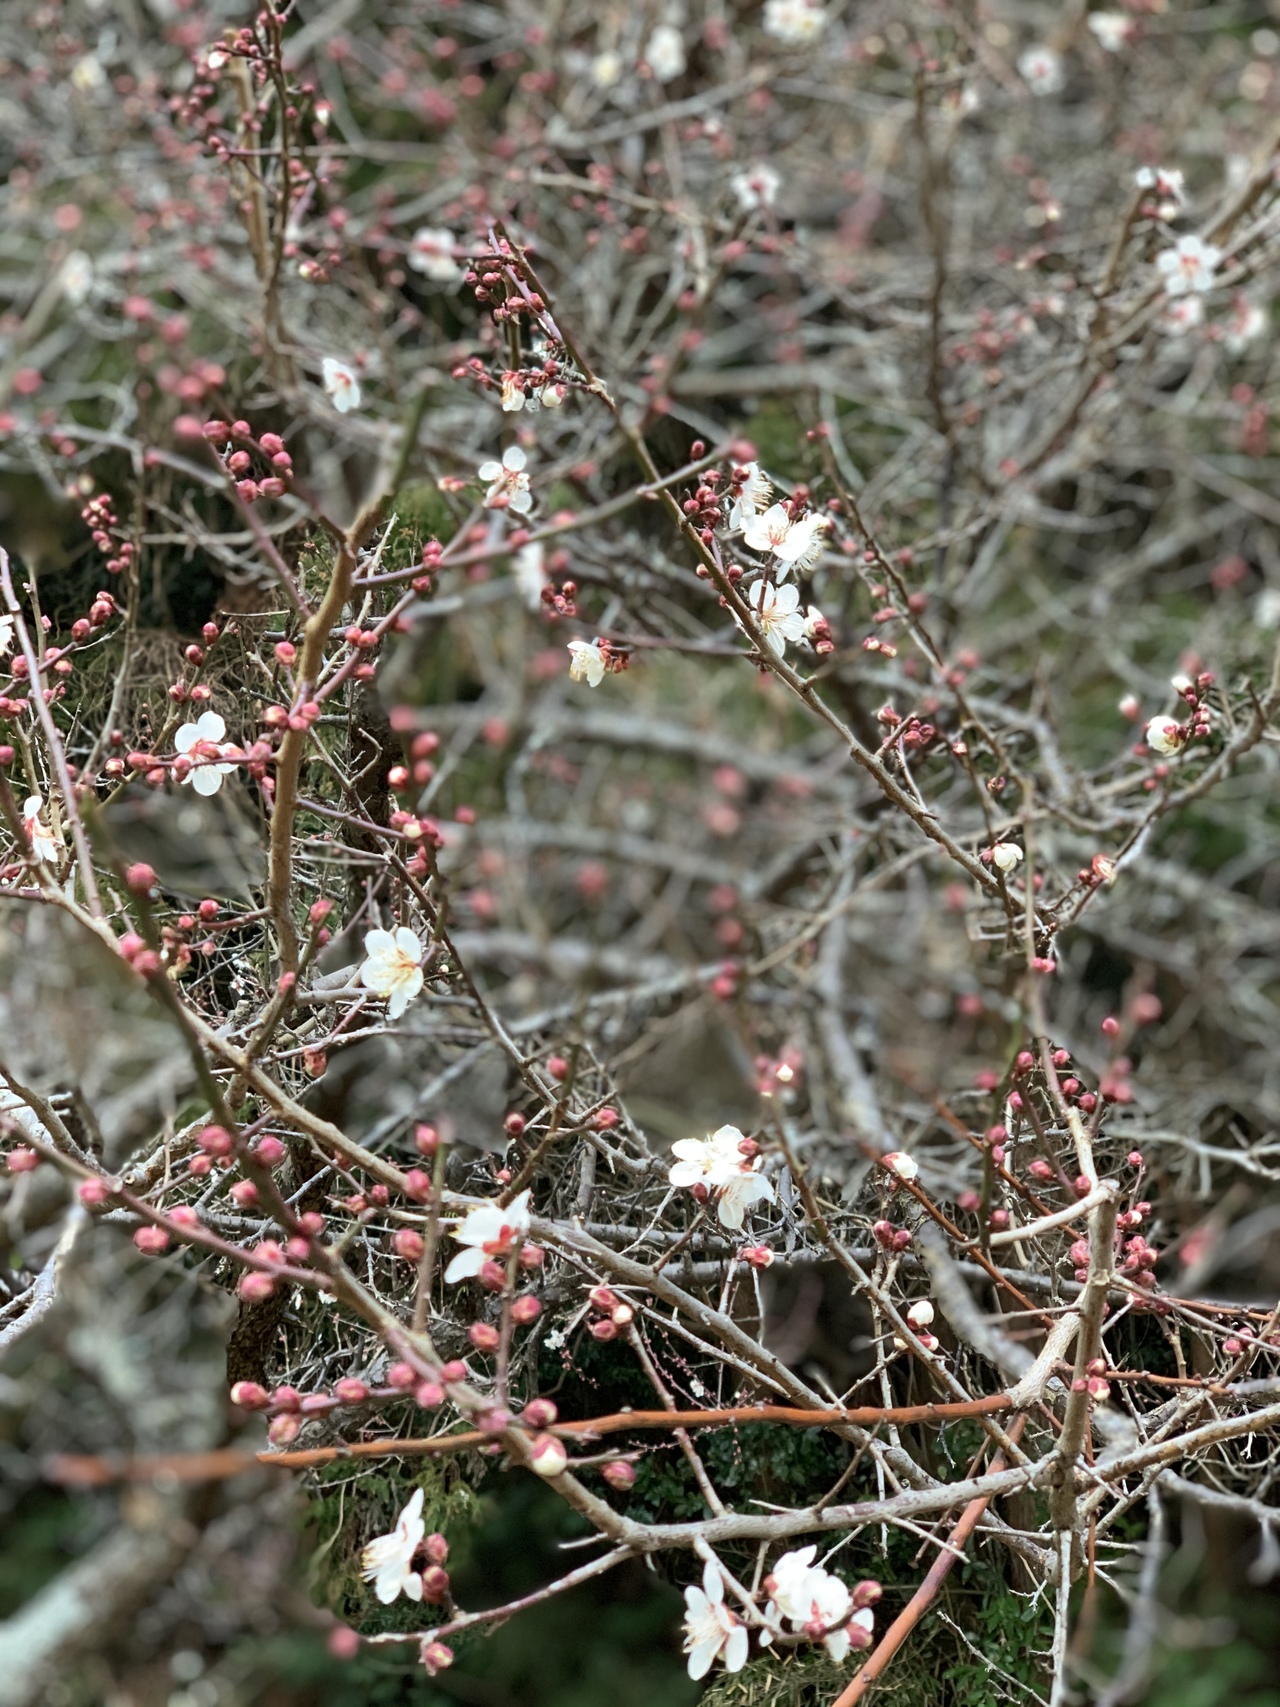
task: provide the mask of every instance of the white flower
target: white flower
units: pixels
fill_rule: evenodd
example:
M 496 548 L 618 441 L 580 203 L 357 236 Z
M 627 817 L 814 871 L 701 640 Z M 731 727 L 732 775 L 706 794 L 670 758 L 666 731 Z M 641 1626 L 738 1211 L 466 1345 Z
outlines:
M 43 801 L 38 795 L 27 798 L 23 808 L 23 821 L 35 858 L 56 865 L 62 857 L 63 847 L 61 840 L 42 822 Z
M 1012 872 L 1024 858 L 1024 850 L 1015 843 L 1001 841 L 992 846 L 991 855 L 992 864 L 1006 874 Z
M 529 1205 L 530 1191 L 525 1189 L 504 1209 L 496 1203 L 485 1203 L 471 1209 L 451 1236 L 465 1248 L 455 1255 L 445 1272 L 444 1279 L 449 1284 L 477 1276 L 487 1261 L 505 1259 L 516 1245 L 529 1231 L 530 1219 Z
M 1089 14 L 1086 21 L 1088 27 L 1104 50 L 1111 53 L 1119 52 L 1127 43 L 1135 30 L 1135 21 L 1122 12 L 1094 12 Z
M 1205 322 L 1205 312 L 1203 299 L 1198 293 L 1175 298 L 1167 303 L 1160 319 L 1160 329 L 1170 336 L 1182 336 L 1194 330 Z
M 360 407 L 361 399 L 360 386 L 353 370 L 345 364 L 331 357 L 324 357 L 322 364 L 323 385 L 338 412 L 345 413 Z
M 668 1179 L 673 1186 L 685 1188 L 700 1185 L 719 1193 L 718 1217 L 722 1225 L 733 1230 L 741 1229 L 747 1211 L 758 1201 L 773 1201 L 773 1188 L 760 1172 L 763 1158 L 747 1158 L 740 1149 L 745 1137 L 737 1127 L 726 1124 L 704 1140 L 682 1140 L 672 1145 L 672 1153 L 677 1159 L 669 1170 Z
M 376 1598 L 383 1604 L 391 1604 L 403 1591 L 412 1601 L 421 1601 L 423 1589 L 420 1574 L 411 1568 L 414 1557 L 424 1537 L 425 1525 L 422 1514 L 423 1490 L 419 1487 L 401 1513 L 393 1531 L 369 1541 L 362 1554 L 362 1574 L 365 1580 L 373 1582 Z
M 764 641 L 777 657 L 783 657 L 787 640 L 794 642 L 803 638 L 805 618 L 799 610 L 799 590 L 793 583 L 775 587 L 763 579 L 753 584 L 747 595 L 747 602 L 754 612 Z
M 1266 330 L 1268 323 L 1268 315 L 1266 309 L 1241 297 L 1234 305 L 1224 329 L 1224 345 L 1231 354 L 1239 354 Z
M 83 251 L 76 250 L 68 254 L 63 263 L 59 276 L 59 284 L 65 300 L 73 306 L 78 306 L 88 298 L 94 282 L 94 273 L 90 257 Z
M 490 483 L 484 502 L 486 508 L 508 508 L 516 514 L 525 515 L 531 510 L 533 502 L 529 487 L 529 477 L 525 471 L 527 459 L 524 450 L 512 445 L 503 454 L 501 462 L 490 460 L 481 465 L 477 475 L 482 482 Z
M 542 387 L 538 394 L 538 399 L 542 406 L 549 409 L 556 409 L 562 406 L 568 393 L 568 386 L 561 382 L 554 382 Z
M 1172 756 L 1181 750 L 1186 738 L 1186 730 L 1174 719 L 1167 716 L 1157 716 L 1147 723 L 1145 731 L 1145 740 L 1150 750 L 1165 756 Z
M 827 19 L 824 7 L 815 0 L 766 0 L 763 23 L 764 32 L 787 45 L 806 45 L 817 39 L 826 27 Z
M 682 37 L 678 29 L 671 24 L 661 24 L 654 29 L 647 44 L 644 57 L 656 80 L 661 83 L 669 82 L 682 74 L 686 67 L 686 59 Z
M 743 212 L 773 208 L 781 182 L 780 174 L 772 167 L 766 164 L 761 164 L 747 170 L 737 172 L 730 180 L 730 188 Z
M 804 624 L 804 637 L 811 641 L 820 635 L 825 633 L 828 627 L 827 620 L 819 608 L 811 605 L 806 608 Z
M 571 654 L 570 677 L 576 681 L 586 681 L 591 688 L 599 686 L 606 673 L 606 657 L 602 643 L 598 638 L 590 642 L 578 640 L 567 644 Z
M 393 932 L 377 928 L 367 932 L 364 941 L 366 959 L 360 969 L 360 981 L 375 994 L 388 999 L 387 1017 L 395 1021 L 402 1016 L 408 1004 L 422 989 L 424 978 L 422 967 L 423 946 L 416 934 L 405 926 Z
M 782 1555 L 770 1575 L 771 1597 L 765 1612 L 766 1620 L 777 1629 L 781 1616 L 790 1621 L 793 1631 L 808 1629 L 814 1634 L 824 1630 L 823 1643 L 832 1659 L 838 1662 L 846 1657 L 850 1644 L 848 1624 L 852 1622 L 869 1631 L 874 1627 L 874 1619 L 868 1608 L 854 1614 L 851 1620 L 852 1597 L 846 1585 L 838 1578 L 812 1563 L 817 1547 L 810 1546 Z
M 182 725 L 174 736 L 175 752 L 191 760 L 191 767 L 182 780 L 191 784 L 197 793 L 207 796 L 217 793 L 225 776 L 237 769 L 235 763 L 215 762 L 229 755 L 239 755 L 239 748 L 223 742 L 227 728 L 222 717 L 214 711 L 205 711 L 195 722 Z
M 453 255 L 454 241 L 452 233 L 444 229 L 422 228 L 415 232 L 410 242 L 407 259 L 410 267 L 433 281 L 444 283 L 453 282 L 461 277 L 462 270 Z
M 518 374 L 509 370 L 503 376 L 501 388 L 501 405 L 504 412 L 517 412 L 524 409 L 527 399 Z
M 915 1160 L 907 1153 L 896 1151 L 887 1153 L 881 1159 L 897 1177 L 905 1181 L 913 1181 L 918 1177 L 919 1167 Z
M 798 573 L 810 571 L 820 559 L 824 546 L 824 536 L 831 524 L 827 517 L 810 512 L 793 523 L 782 543 L 774 550 L 779 562 L 788 567 L 794 567 Z
M 935 1310 L 931 1301 L 925 1299 L 913 1303 L 906 1313 L 906 1320 L 913 1329 L 926 1328 L 931 1325 L 935 1318 Z
M 731 529 L 742 529 L 753 523 L 767 507 L 772 493 L 772 483 L 756 462 L 745 463 L 746 477 L 741 485 L 731 488 L 732 495 L 728 513 L 728 524 Z
M 545 553 L 541 541 L 533 541 L 520 548 L 515 554 L 513 560 L 514 578 L 522 599 L 529 610 L 536 612 L 542 608 L 541 593 L 548 583 L 544 565 Z
M 1186 203 L 1186 197 L 1183 172 L 1179 169 L 1144 166 L 1135 171 L 1134 181 L 1137 188 L 1154 190 L 1161 199 L 1161 205 L 1158 210 L 1160 217 L 1164 219 L 1172 218 Z
M 7 654 L 13 646 L 15 630 L 14 619 L 12 615 L 4 614 L 0 616 L 0 654 Z
M 828 518 L 812 512 L 793 520 L 785 504 L 778 502 L 747 522 L 743 536 L 743 543 L 752 550 L 773 554 L 783 566 L 783 575 L 794 565 L 799 572 L 811 568 L 821 555 L 824 535 L 831 523 Z
M 70 79 L 75 88 L 86 93 L 94 91 L 103 86 L 106 80 L 106 74 L 100 61 L 91 54 L 86 54 L 76 61 L 71 71 Z
M 614 86 L 621 77 L 624 67 L 621 55 L 612 50 L 605 50 L 596 55 L 591 65 L 591 78 L 596 87 L 603 90 Z
M 1065 85 L 1065 76 L 1060 56 L 1050 48 L 1039 45 L 1028 49 L 1020 57 L 1017 63 L 1018 70 L 1034 95 L 1051 95 L 1060 91 Z
M 1222 249 L 1205 243 L 1197 236 L 1189 234 L 1179 238 L 1174 248 L 1162 252 L 1156 259 L 1157 270 L 1164 276 L 1165 290 L 1172 296 L 1207 290 L 1213 286 L 1215 270 L 1223 257 Z
M 688 1654 L 688 1674 L 697 1681 L 707 1674 L 717 1657 L 722 1657 L 725 1670 L 731 1673 L 741 1670 L 748 1656 L 749 1638 L 745 1625 L 724 1605 L 722 1574 L 713 1562 L 707 1561 L 701 1589 L 691 1585 L 685 1591 L 684 1651 Z

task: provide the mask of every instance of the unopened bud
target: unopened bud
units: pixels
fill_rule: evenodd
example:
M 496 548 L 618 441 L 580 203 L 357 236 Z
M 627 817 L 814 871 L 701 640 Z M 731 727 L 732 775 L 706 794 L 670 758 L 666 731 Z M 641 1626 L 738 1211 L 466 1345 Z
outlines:
M 568 1462 L 568 1455 L 562 1443 L 555 1437 L 549 1434 L 543 1434 L 536 1437 L 533 1443 L 529 1466 L 538 1474 L 546 1478 L 553 1478 L 564 1472 Z

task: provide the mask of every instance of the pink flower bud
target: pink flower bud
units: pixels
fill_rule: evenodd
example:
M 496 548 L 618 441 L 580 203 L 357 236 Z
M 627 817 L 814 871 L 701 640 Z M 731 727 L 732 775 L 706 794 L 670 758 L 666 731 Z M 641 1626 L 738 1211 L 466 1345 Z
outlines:
M 548 1478 L 556 1477 L 564 1471 L 568 1462 L 568 1456 L 564 1446 L 557 1438 L 549 1434 L 540 1434 L 533 1442 L 529 1466 L 539 1475 Z
M 259 1139 L 253 1147 L 253 1156 L 265 1168 L 274 1168 L 283 1160 L 287 1152 L 284 1143 L 278 1138 L 272 1135 L 268 1135 Z
M 423 1640 L 420 1647 L 420 1661 L 429 1676 L 433 1676 L 452 1665 L 454 1657 L 453 1652 L 446 1644 L 436 1640 Z
M 851 1622 L 848 1626 L 846 1631 L 849 1641 L 850 1649 L 854 1651 L 863 1651 L 870 1647 L 874 1640 L 873 1633 L 857 1622 Z
M 499 1330 L 491 1324 L 483 1322 L 475 1322 L 468 1328 L 468 1336 L 473 1346 L 482 1351 L 491 1351 L 496 1350 L 500 1342 Z
M 1008 1211 L 1004 1209 L 996 1209 L 990 1214 L 989 1225 L 994 1232 L 1007 1229 L 1010 1224 L 1010 1216 Z
M 775 1259 L 775 1253 L 767 1246 L 760 1245 L 745 1247 L 741 1254 L 742 1259 L 754 1268 L 763 1269 L 771 1266 Z
M 536 1429 L 544 1429 L 557 1420 L 558 1410 L 554 1402 L 546 1398 L 535 1398 L 525 1407 L 521 1419 Z
M 855 1611 L 873 1606 L 879 1602 L 883 1594 L 883 1587 L 878 1581 L 867 1579 L 856 1584 L 852 1592 L 852 1600 Z
M 543 1266 L 545 1259 L 545 1252 L 543 1248 L 535 1244 L 524 1244 L 521 1249 L 518 1258 L 520 1267 L 529 1271 L 536 1271 Z
M 1088 1196 L 1092 1188 L 1091 1184 L 1087 1176 L 1082 1174 L 1077 1176 L 1074 1182 L 1074 1189 L 1078 1197 L 1082 1198 Z
M 958 1194 L 956 1201 L 957 1207 L 962 1211 L 968 1213 L 975 1213 L 981 1208 L 981 1195 L 974 1189 L 965 1189 Z
M 420 1169 L 409 1169 L 404 1176 L 404 1193 L 414 1202 L 425 1202 L 430 1199 L 432 1192 L 432 1182 L 430 1176 Z
M 354 1405 L 362 1403 L 369 1398 L 369 1389 L 365 1383 L 355 1378 L 346 1377 L 337 1381 L 334 1390 L 336 1396 L 341 1403 L 348 1405 Z
M 420 1124 L 415 1127 L 414 1138 L 415 1147 L 419 1154 L 425 1157 L 434 1157 L 440 1146 L 440 1138 L 438 1130 L 434 1126 L 427 1124 Z
M 257 1203 L 259 1194 L 257 1186 L 251 1181 L 245 1180 L 239 1180 L 230 1189 L 229 1194 L 236 1203 L 242 1208 L 250 1208 Z
M 421 1573 L 423 1597 L 429 1604 L 441 1604 L 449 1594 L 450 1582 L 449 1574 L 442 1566 L 433 1564 Z
M 252 1271 L 241 1278 L 237 1288 L 239 1296 L 245 1301 L 251 1303 L 261 1302 L 272 1296 L 275 1290 L 275 1280 L 268 1274 L 258 1271 Z
M 1038 1180 L 1047 1181 L 1053 1178 L 1053 1168 L 1044 1158 L 1035 1158 L 1029 1165 L 1029 1173 Z
M 430 1409 L 436 1408 L 444 1402 L 445 1394 L 441 1384 L 431 1380 L 426 1380 L 417 1385 L 414 1392 L 415 1403 L 421 1408 Z
M 141 896 L 151 895 L 156 886 L 156 874 L 151 865 L 141 862 L 129 865 L 125 874 L 125 882 L 131 893 Z
M 202 1150 L 212 1156 L 225 1156 L 230 1154 L 234 1146 L 231 1136 L 222 1126 L 213 1125 L 203 1128 L 197 1136 L 197 1142 Z
M 270 1402 L 270 1398 L 265 1388 L 256 1382 L 248 1381 L 241 1381 L 234 1384 L 230 1391 L 231 1402 L 241 1408 L 249 1410 L 266 1409 Z
M 110 1197 L 111 1192 L 107 1182 L 97 1178 L 90 1178 L 82 1182 L 78 1188 L 78 1197 L 85 1206 L 91 1208 L 98 1207 Z
M 524 1116 L 516 1111 L 507 1115 L 504 1121 L 504 1128 L 511 1137 L 521 1137 L 525 1131 L 527 1123 Z
M 400 1257 L 413 1262 L 420 1261 L 425 1251 L 425 1242 L 422 1235 L 416 1229 L 405 1227 L 399 1229 L 393 1234 L 391 1243 L 394 1251 Z
M 360 1648 L 360 1637 L 356 1631 L 345 1625 L 340 1625 L 330 1631 L 326 1639 L 326 1646 L 331 1656 L 341 1661 L 350 1661 L 356 1657 Z
M 482 1264 L 478 1277 L 480 1283 L 484 1289 L 495 1292 L 499 1292 L 503 1290 L 506 1284 L 506 1270 L 504 1265 L 492 1259 L 488 1259 Z
M 526 1294 L 513 1301 L 511 1308 L 512 1320 L 522 1326 L 528 1326 L 537 1320 L 542 1311 L 542 1304 L 533 1294 Z
M 633 1465 L 623 1460 L 616 1460 L 604 1465 L 601 1470 L 601 1474 L 608 1484 L 619 1491 L 626 1491 L 633 1487 L 637 1478 L 637 1473 Z
M 151 1255 L 161 1254 L 167 1249 L 170 1242 L 170 1235 L 161 1227 L 149 1225 L 140 1228 L 133 1234 L 133 1242 L 138 1250 L 144 1254 Z
M 302 1420 L 297 1414 L 283 1413 L 273 1417 L 268 1427 L 268 1439 L 273 1445 L 285 1446 L 295 1441 L 302 1429 Z
M 619 1296 L 610 1288 L 604 1285 L 598 1285 L 590 1290 L 588 1297 L 591 1304 L 598 1309 L 611 1312 L 622 1302 Z
M 616 1339 L 618 1334 L 618 1328 L 610 1318 L 606 1317 L 590 1323 L 590 1331 L 593 1337 L 602 1342 L 607 1342 Z
M 914 1238 L 908 1229 L 899 1229 L 893 1233 L 892 1247 L 895 1252 L 901 1252 L 911 1247 Z
M 12 1174 L 21 1174 L 33 1171 L 38 1166 L 40 1158 L 37 1152 L 27 1147 L 20 1146 L 10 1151 L 6 1159 L 7 1171 Z

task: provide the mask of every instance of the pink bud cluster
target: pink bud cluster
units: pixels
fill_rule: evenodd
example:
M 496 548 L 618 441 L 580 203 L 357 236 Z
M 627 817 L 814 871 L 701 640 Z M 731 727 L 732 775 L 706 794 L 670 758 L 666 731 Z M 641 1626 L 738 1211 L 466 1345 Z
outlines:
M 230 424 L 213 418 L 201 424 L 200 433 L 215 449 L 221 463 L 235 483 L 237 493 L 245 504 L 252 504 L 263 498 L 278 499 L 284 495 L 293 472 L 293 463 L 284 441 L 277 433 L 267 432 L 255 439 L 250 423 L 240 419 Z M 267 472 L 257 472 L 259 464 L 265 465 Z
M 599 1313 L 590 1323 L 589 1331 L 596 1340 L 604 1342 L 613 1340 L 633 1322 L 635 1313 L 633 1307 L 619 1296 L 611 1287 L 598 1285 L 589 1290 L 588 1297 L 592 1309 Z

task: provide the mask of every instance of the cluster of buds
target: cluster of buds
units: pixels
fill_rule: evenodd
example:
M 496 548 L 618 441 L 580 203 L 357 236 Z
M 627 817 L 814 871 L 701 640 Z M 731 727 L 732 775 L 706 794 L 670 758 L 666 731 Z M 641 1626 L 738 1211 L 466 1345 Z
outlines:
M 717 470 L 708 470 L 703 475 L 700 483 L 693 493 L 682 502 L 682 510 L 689 522 L 698 529 L 704 544 L 711 544 L 714 538 L 714 531 L 721 519 L 723 498 L 718 489 L 721 477 Z M 704 441 L 698 440 L 691 448 L 691 454 L 696 457 L 705 453 Z
M 85 616 L 77 619 L 72 625 L 70 633 L 74 642 L 81 643 L 106 624 L 117 611 L 115 600 L 110 592 L 100 589 L 95 595 Z
M 1093 856 L 1089 865 L 1080 869 L 1077 874 L 1077 880 L 1083 887 L 1094 888 L 1112 885 L 1116 877 L 1116 863 L 1111 857 L 1098 852 Z
M 1094 1403 L 1104 1403 L 1110 1398 L 1110 1384 L 1104 1379 L 1107 1368 L 1106 1361 L 1100 1357 L 1092 1360 L 1087 1366 L 1086 1374 L 1072 1380 L 1072 1392 L 1086 1392 Z
M 444 1403 L 447 1385 L 465 1380 L 468 1372 L 465 1364 L 455 1359 L 443 1365 L 437 1378 L 422 1379 L 408 1363 L 399 1362 L 389 1368 L 384 1386 L 371 1386 L 356 1378 L 344 1378 L 335 1384 L 333 1391 L 302 1395 L 293 1386 L 281 1385 L 270 1391 L 253 1381 L 237 1382 L 230 1392 L 231 1401 L 242 1409 L 263 1412 L 272 1418 L 268 1433 L 273 1444 L 284 1445 L 294 1440 L 309 1418 L 327 1416 L 337 1409 L 369 1404 L 382 1404 L 410 1396 L 421 1409 L 435 1409 Z M 435 1562 L 442 1564 L 447 1553 Z
M 105 494 L 100 494 L 87 502 L 81 511 L 81 518 L 89 528 L 94 543 L 103 553 L 109 553 L 105 566 L 109 573 L 119 573 L 128 568 L 135 554 L 135 545 L 121 535 L 119 519 L 114 510 L 111 498 Z M 105 595 L 99 594 L 101 600 Z
M 1149 1287 L 1155 1284 L 1153 1271 L 1160 1255 L 1140 1233 L 1124 1241 L 1123 1248 L 1125 1254 L 1120 1269 L 1129 1276 L 1138 1284 Z
M 935 1310 L 931 1300 L 923 1299 L 915 1302 L 906 1310 L 905 1320 L 924 1349 L 932 1353 L 940 1350 L 940 1343 L 930 1330 L 935 1317 Z M 895 1336 L 894 1341 L 896 1349 L 906 1349 L 906 1342 L 899 1336 Z
M 551 584 L 544 585 L 539 596 L 549 619 L 553 621 L 563 617 L 574 618 L 578 615 L 576 603 L 577 583 L 571 579 L 565 579 L 558 590 Z M 604 649 L 603 641 L 600 648 Z
M 262 498 L 277 499 L 284 495 L 293 470 L 292 460 L 282 437 L 270 431 L 255 439 L 250 423 L 242 420 L 229 424 L 219 420 L 207 420 L 200 429 L 202 437 L 215 447 L 215 453 L 235 484 L 237 493 L 244 503 L 251 504 Z M 267 464 L 270 471 L 255 478 L 255 452 L 259 461 Z
M 913 1241 L 912 1233 L 906 1228 L 895 1228 L 891 1222 L 882 1218 L 873 1223 L 872 1235 L 886 1252 L 900 1253 L 910 1248 Z
M 598 1285 L 589 1292 L 588 1297 L 592 1308 L 599 1313 L 590 1325 L 590 1332 L 595 1339 L 606 1342 L 614 1339 L 634 1321 L 634 1309 L 610 1288 L 604 1285 Z

